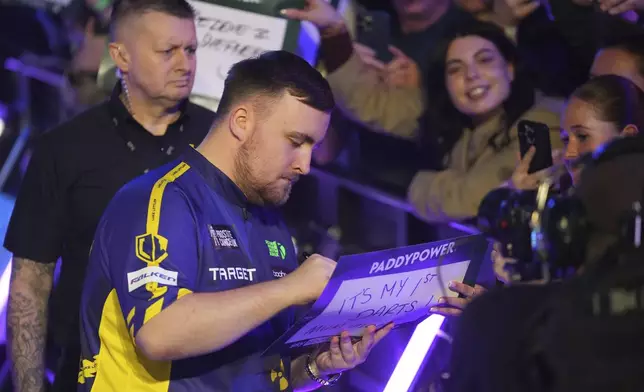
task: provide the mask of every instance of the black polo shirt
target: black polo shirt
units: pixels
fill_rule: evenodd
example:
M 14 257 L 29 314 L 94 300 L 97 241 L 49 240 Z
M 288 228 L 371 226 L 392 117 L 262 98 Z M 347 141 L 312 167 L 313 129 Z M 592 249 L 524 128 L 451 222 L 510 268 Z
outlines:
M 42 263 L 54 263 L 62 257 L 61 273 L 50 304 L 50 330 L 57 347 L 79 346 L 79 323 L 78 318 L 81 290 L 95 229 L 108 203 L 120 188 L 135 177 L 175 159 L 191 144 L 198 145 L 208 132 L 214 119 L 214 112 L 188 102 L 184 104 L 181 117 L 169 127 L 163 136 L 153 136 L 133 119 L 118 97 L 121 91 L 117 86 L 109 100 L 84 112 L 42 136 L 36 146 L 15 205 L 6 236 L 4 246 L 17 257 L 30 259 Z M 71 350 L 70 359 L 75 355 L 73 368 L 77 373 L 78 350 Z

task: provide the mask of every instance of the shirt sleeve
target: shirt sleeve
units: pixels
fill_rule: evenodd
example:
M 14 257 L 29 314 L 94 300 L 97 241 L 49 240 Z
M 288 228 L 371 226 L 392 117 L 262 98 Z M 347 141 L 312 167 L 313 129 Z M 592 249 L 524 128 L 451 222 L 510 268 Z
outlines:
M 389 134 L 404 139 L 413 139 L 417 138 L 418 122 L 425 108 L 425 96 L 420 87 L 405 87 L 395 88 L 387 86 L 373 69 L 361 61 L 358 55 L 354 53 L 345 63 L 336 70 L 327 75 L 327 79 L 332 89 L 338 108 L 342 110 L 344 114 L 374 130 Z
M 427 221 L 436 222 L 445 222 L 462 220 L 476 216 L 480 203 L 488 192 L 500 186 L 512 176 L 516 162 L 516 151 L 518 151 L 518 143 L 514 142 L 485 163 L 476 165 L 466 172 L 457 170 L 449 169 L 442 171 L 422 171 L 416 174 L 409 188 L 408 198 L 418 215 Z
M 155 190 L 160 188 L 157 182 L 151 195 L 136 194 L 134 203 L 126 194 L 110 207 L 103 218 L 106 224 L 97 235 L 98 240 L 102 242 L 103 260 L 107 261 L 109 274 L 130 333 L 134 338 L 141 326 L 183 296 L 193 292 L 196 285 L 199 268 L 200 241 L 198 228 L 193 210 L 184 194 L 170 184 L 161 195 L 155 195 Z
M 36 145 L 18 195 L 5 237 L 4 246 L 17 257 L 26 258 L 37 262 L 48 263 L 55 263 L 61 254 L 62 247 L 63 219 L 66 214 L 65 209 L 65 186 L 55 154 L 55 150 L 46 134 Z

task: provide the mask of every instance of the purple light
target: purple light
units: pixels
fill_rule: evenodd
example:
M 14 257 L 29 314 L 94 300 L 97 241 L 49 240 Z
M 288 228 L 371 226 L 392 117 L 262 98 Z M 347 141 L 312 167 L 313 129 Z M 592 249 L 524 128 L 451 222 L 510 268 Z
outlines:
M 436 336 L 439 332 L 444 320 L 444 316 L 434 314 L 427 318 L 417 326 L 387 384 L 383 392 L 391 392 L 408 391 L 420 367 L 434 341 Z
M 11 275 L 12 259 L 10 259 L 5 268 L 0 278 L 0 313 L 4 311 L 6 307 L 8 299 L 9 291 L 10 279 Z
M 10 259 L 5 268 L 0 278 L 0 314 L 2 315 L 3 321 L 6 319 L 6 309 L 8 300 L 11 271 L 12 259 Z M 6 331 L 3 325 L 0 329 L 0 343 L 6 343 Z
M 6 106 L 1 103 L 0 104 L 0 136 L 2 135 L 5 129 L 8 116 L 8 110 Z

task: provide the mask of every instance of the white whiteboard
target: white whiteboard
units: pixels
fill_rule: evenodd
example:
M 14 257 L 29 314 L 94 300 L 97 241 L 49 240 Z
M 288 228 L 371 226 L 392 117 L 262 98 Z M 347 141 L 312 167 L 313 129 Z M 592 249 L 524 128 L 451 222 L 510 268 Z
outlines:
M 199 47 L 197 51 L 197 69 L 192 94 L 199 95 L 218 100 L 220 99 L 227 73 L 233 64 L 247 58 L 256 56 L 266 51 L 282 49 L 288 21 L 282 18 L 268 16 L 213 4 L 197 1 L 190 1 L 197 15 L 196 22 Z

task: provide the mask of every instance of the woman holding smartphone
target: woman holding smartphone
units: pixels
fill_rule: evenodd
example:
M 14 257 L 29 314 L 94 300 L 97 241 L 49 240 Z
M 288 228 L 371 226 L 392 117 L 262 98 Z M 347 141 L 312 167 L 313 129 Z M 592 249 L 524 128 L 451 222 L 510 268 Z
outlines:
M 584 165 L 578 161 L 584 155 L 595 152 L 603 145 L 616 138 L 640 135 L 644 130 L 644 92 L 634 83 L 628 79 L 615 75 L 601 75 L 590 80 L 575 90 L 567 102 L 562 118 L 560 136 L 564 146 L 563 163 L 572 180 L 573 187 L 579 181 Z M 528 168 L 534 155 L 533 151 L 521 160 L 512 177 L 512 185 L 515 189 L 522 190 L 536 189 L 543 175 L 542 173 L 528 174 Z M 499 280 L 510 283 L 510 276 L 507 265 L 516 262 L 501 256 L 500 245 L 496 244 L 492 256 L 495 272 Z

